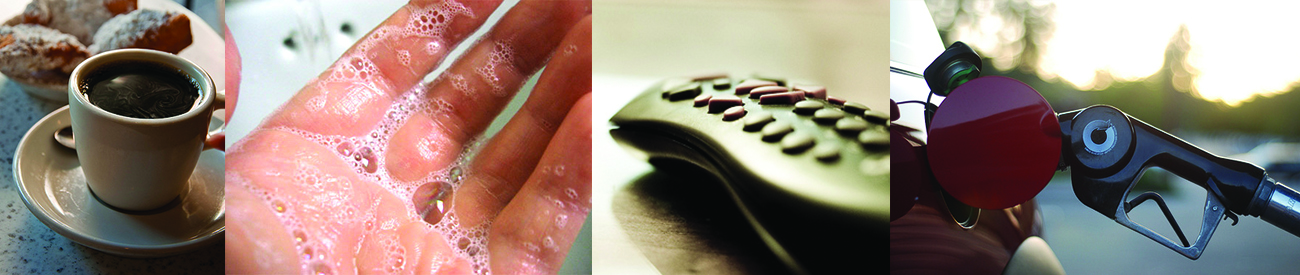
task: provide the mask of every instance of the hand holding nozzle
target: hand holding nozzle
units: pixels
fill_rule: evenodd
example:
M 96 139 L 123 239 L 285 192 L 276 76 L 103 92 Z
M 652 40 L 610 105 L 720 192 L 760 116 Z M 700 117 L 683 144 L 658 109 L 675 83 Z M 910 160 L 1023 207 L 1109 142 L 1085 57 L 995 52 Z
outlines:
M 1263 169 L 1250 163 L 1219 157 L 1124 113 L 1112 106 L 1096 105 L 1084 109 L 1059 114 L 1063 138 L 1062 153 L 1068 165 L 1074 167 L 1073 184 L 1076 195 L 1082 203 L 1110 218 L 1192 259 L 1197 259 L 1220 221 L 1225 218 L 1232 218 L 1235 225 L 1238 214 L 1257 216 L 1294 234 L 1300 235 L 1300 215 L 1296 192 L 1268 177 Z M 1190 245 L 1168 212 L 1161 197 L 1154 193 L 1143 194 L 1131 201 L 1126 201 L 1126 194 L 1135 186 L 1143 171 L 1150 167 L 1161 167 L 1206 189 L 1208 196 L 1199 237 Z M 1130 220 L 1126 214 L 1145 200 L 1155 200 L 1164 211 L 1182 241 L 1180 245 Z
M 929 142 L 926 150 L 930 169 L 944 192 L 962 204 L 989 209 L 1001 209 L 1027 201 L 1036 195 L 1052 176 L 1049 166 L 1059 169 L 1073 166 L 1072 180 L 1075 193 L 1082 203 L 1121 224 L 1191 259 L 1199 258 L 1220 221 L 1230 218 L 1235 226 L 1239 215 L 1255 216 L 1300 237 L 1300 193 L 1268 177 L 1263 169 L 1253 164 L 1217 156 L 1109 106 L 1099 105 L 1057 114 L 1035 89 L 1014 79 L 992 76 L 979 78 L 979 56 L 959 41 L 953 44 L 924 71 L 932 95 L 948 97 L 941 107 L 925 102 Z M 1208 193 L 1200 232 L 1193 243 L 1187 240 L 1159 194 L 1150 191 L 1128 201 L 1127 195 L 1148 167 L 1161 167 L 1206 189 Z M 1130 220 L 1127 213 L 1145 201 L 1156 201 L 1181 240 L 1177 243 Z

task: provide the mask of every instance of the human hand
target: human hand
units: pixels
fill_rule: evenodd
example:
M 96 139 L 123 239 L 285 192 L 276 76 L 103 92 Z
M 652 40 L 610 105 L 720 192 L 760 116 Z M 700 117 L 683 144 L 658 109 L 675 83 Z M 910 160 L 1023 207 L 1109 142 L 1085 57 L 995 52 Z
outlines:
M 226 90 L 225 92 L 226 102 L 223 122 L 228 123 L 234 111 L 234 107 L 237 101 L 239 90 L 241 63 L 241 59 L 238 52 L 234 38 L 228 28 L 224 28 L 225 56 L 225 84 Z M 204 142 L 207 146 L 225 151 L 225 131 L 221 131 L 206 138 Z
M 500 3 L 496 1 L 467 1 L 463 3 L 416 0 L 399 10 L 364 38 L 249 135 L 231 147 L 227 155 L 227 271 L 234 273 L 481 273 L 486 270 L 507 274 L 556 272 L 590 209 L 590 1 L 522 1 L 445 72 L 431 83 L 419 83 L 457 43 L 477 29 Z M 524 106 L 496 136 L 476 147 L 477 138 L 529 76 L 546 64 L 546 68 Z M 461 158 L 466 148 L 473 148 L 473 158 Z

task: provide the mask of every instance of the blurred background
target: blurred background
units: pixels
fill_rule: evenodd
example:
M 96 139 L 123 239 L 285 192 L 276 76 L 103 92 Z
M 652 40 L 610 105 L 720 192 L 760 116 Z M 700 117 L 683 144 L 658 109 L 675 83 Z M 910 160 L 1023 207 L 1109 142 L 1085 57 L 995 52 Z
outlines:
M 704 72 L 728 72 L 735 79 L 758 73 L 825 85 L 828 94 L 864 104 L 873 109 L 888 108 L 888 4 L 885 0 L 861 1 L 780 1 L 596 0 L 594 4 L 593 47 L 593 215 L 597 233 L 594 243 L 593 271 L 600 274 L 674 274 L 693 273 L 758 274 L 787 272 L 744 218 L 721 184 L 707 175 L 659 171 L 621 149 L 609 135 L 609 119 L 628 102 L 658 80 Z
M 286 102 L 309 81 L 321 73 L 356 42 L 390 15 L 408 2 L 404 0 L 350 1 L 284 0 L 235 1 L 226 2 L 225 19 L 239 49 L 243 63 L 240 102 L 227 127 L 227 144 L 231 144 L 243 138 L 265 118 Z M 572 246 L 560 274 L 590 273 L 591 245 L 591 217 L 588 217 L 581 232 Z M 424 79 L 430 81 L 443 71 L 475 41 L 489 30 L 519 0 L 506 0 L 488 18 L 483 28 L 464 40 L 472 43 L 462 43 L 452 50 L 442 64 Z M 498 132 L 520 107 L 531 91 L 540 72 L 529 80 L 510 103 L 485 131 L 484 136 L 490 136 Z
M 1106 103 L 1217 155 L 1240 159 L 1264 167 L 1272 177 L 1293 187 L 1300 186 L 1300 111 L 1300 55 L 1294 54 L 1294 45 L 1300 44 L 1300 38 L 1289 33 L 1298 3 L 1275 1 L 1253 2 L 1067 1 L 1019 0 L 997 1 L 970 0 L 926 0 L 929 11 L 944 46 L 962 40 L 984 57 L 984 75 L 1003 75 L 1025 82 L 1039 91 L 1058 113 Z M 1069 274 L 1120 273 L 1167 274 L 1292 273 L 1300 267 L 1300 239 L 1255 217 L 1242 217 L 1238 226 L 1223 221 L 1200 260 L 1192 261 L 1108 219 L 1078 202 L 1069 183 L 1069 172 L 1061 172 L 1039 196 L 1047 240 Z M 1195 235 L 1199 228 L 1206 191 L 1160 169 L 1148 170 L 1130 196 L 1149 189 L 1164 195 L 1185 233 Z M 1173 236 L 1173 230 L 1155 205 L 1144 205 L 1129 215 L 1136 221 L 1166 236 Z

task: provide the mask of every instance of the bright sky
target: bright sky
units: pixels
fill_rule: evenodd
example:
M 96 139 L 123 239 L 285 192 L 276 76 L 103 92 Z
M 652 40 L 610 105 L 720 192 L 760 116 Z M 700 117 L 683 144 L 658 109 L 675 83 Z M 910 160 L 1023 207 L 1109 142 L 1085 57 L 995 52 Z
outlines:
M 1299 1 L 1056 1 L 1055 30 L 1044 53 L 1040 74 L 1044 78 L 1060 77 L 1083 89 L 1100 88 L 1094 82 L 1095 70 L 1109 70 L 1117 80 L 1134 80 L 1154 74 L 1162 65 L 1165 48 L 1182 23 L 1188 26 L 1192 51 L 1188 61 L 1201 73 L 1194 83 L 1197 91 L 1206 98 L 1236 105 L 1256 94 L 1270 94 L 1286 90 L 1291 84 L 1300 80 L 1300 36 L 1294 33 L 1299 24 L 1294 13 L 1300 9 Z M 989 19 L 981 22 L 979 33 L 962 35 L 961 39 L 970 40 L 978 49 L 983 45 L 992 46 L 1001 21 Z

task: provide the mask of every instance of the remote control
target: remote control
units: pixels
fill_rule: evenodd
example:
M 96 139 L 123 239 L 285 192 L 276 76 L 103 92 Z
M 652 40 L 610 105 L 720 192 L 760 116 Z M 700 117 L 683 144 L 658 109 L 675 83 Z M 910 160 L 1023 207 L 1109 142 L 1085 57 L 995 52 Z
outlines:
M 664 80 L 652 86 L 613 116 L 611 134 L 618 143 L 664 171 L 684 164 L 702 169 L 721 181 L 746 217 L 768 246 L 796 273 L 842 271 L 871 253 L 865 243 L 887 240 L 889 215 L 889 114 L 869 109 L 864 105 L 830 96 L 825 87 L 792 83 L 783 78 L 759 76 L 734 79 L 726 74 L 708 74 Z

